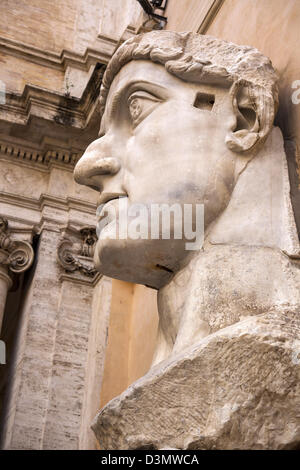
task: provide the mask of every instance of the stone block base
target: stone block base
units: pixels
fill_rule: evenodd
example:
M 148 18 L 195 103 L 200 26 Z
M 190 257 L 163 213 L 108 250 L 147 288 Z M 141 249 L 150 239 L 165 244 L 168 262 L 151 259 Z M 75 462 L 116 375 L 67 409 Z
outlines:
M 92 426 L 102 449 L 161 449 L 165 448 L 188 449 L 294 449 L 300 446 L 300 312 L 272 312 L 251 317 L 208 336 L 196 345 L 168 361 L 162 362 L 133 384 L 122 394 L 111 401 L 99 412 Z

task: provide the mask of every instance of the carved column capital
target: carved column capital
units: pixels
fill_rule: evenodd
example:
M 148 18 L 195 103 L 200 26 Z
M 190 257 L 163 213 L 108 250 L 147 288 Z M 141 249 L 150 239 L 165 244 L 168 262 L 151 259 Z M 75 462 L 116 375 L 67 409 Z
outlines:
M 71 273 L 78 271 L 85 276 L 94 277 L 97 272 L 94 266 L 93 258 L 96 240 L 97 240 L 95 227 L 91 226 L 85 226 L 78 230 L 72 230 L 72 235 L 64 235 L 58 246 L 57 253 L 57 258 L 59 263 L 67 273 Z
M 21 273 L 28 269 L 32 264 L 34 257 L 34 252 L 29 242 L 16 240 L 11 237 L 8 221 L 4 216 L 0 215 L 0 332 L 1 334 L 2 324 L 8 290 L 13 286 L 13 273 Z
M 24 241 L 15 240 L 12 238 L 9 230 L 8 221 L 4 216 L 0 216 L 0 265 L 6 266 L 8 269 L 14 273 L 21 273 L 27 270 L 32 264 L 34 257 L 34 253 L 32 247 L 28 242 Z

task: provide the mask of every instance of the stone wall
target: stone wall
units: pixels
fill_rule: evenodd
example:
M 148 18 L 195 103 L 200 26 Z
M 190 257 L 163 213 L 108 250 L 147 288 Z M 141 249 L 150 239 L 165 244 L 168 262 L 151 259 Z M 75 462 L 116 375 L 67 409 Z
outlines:
M 73 178 L 73 168 L 88 144 L 97 137 L 100 123 L 98 104 L 99 89 L 105 67 L 123 35 L 128 36 L 139 26 L 143 12 L 134 0 L 115 2 L 114 9 L 118 10 L 114 24 L 111 19 L 112 1 L 83 0 L 24 2 L 14 0 L 1 2 L 0 9 L 0 84 L 6 95 L 1 95 L 0 114 L 0 169 L 2 176 L 0 187 L 0 213 L 8 222 L 8 232 L 3 231 L 2 249 L 7 238 L 24 240 L 34 246 L 34 263 L 23 275 L 17 275 L 5 266 L 0 266 L 1 288 L 4 316 L 1 337 L 7 344 L 7 364 L 0 369 L 1 446 L 6 449 L 95 449 L 96 443 L 90 424 L 99 407 L 101 386 L 111 301 L 111 280 L 103 278 L 93 271 L 91 254 L 87 256 L 81 229 L 86 226 L 94 228 L 97 193 L 76 184 Z M 5 249 L 1 255 L 7 258 L 11 254 Z M 5 308 L 5 298 L 9 289 Z

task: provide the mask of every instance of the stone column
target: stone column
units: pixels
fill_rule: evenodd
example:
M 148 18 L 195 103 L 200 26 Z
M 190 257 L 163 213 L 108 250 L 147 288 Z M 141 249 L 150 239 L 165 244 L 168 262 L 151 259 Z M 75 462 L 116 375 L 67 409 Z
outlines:
M 96 440 L 90 428 L 92 418 L 99 407 L 101 372 L 104 359 L 103 347 L 109 311 L 109 304 L 103 311 L 94 299 L 94 290 L 101 291 L 102 280 L 94 268 L 92 258 L 95 229 L 89 226 L 81 229 L 71 226 L 58 228 L 57 224 L 45 223 L 42 228 L 36 256 L 37 260 L 31 283 L 26 291 L 21 314 L 21 322 L 10 394 L 3 426 L 4 427 L 2 449 L 96 449 Z M 104 285 L 104 295 L 109 295 L 109 286 Z
M 0 264 L 0 333 L 1 333 L 2 324 L 7 294 L 8 290 L 10 289 L 12 285 L 12 281 L 8 273 L 8 270 L 6 266 Z M 4 258 L 5 254 L 4 250 L 0 250 L 0 263 L 3 258 Z
M 2 325 L 6 301 L 7 293 L 12 285 L 12 277 L 13 273 L 20 273 L 28 269 L 32 264 L 34 255 L 32 247 L 28 242 L 16 240 L 13 240 L 9 231 L 8 220 L 4 217 L 0 215 L 0 334 Z
M 12 373 L 12 382 L 10 386 L 9 400 L 6 406 L 6 415 L 3 420 L 2 440 L 1 444 L 3 449 L 43 449 L 43 440 L 49 405 L 51 383 L 53 379 L 53 369 L 54 353 L 56 345 L 57 325 L 59 316 L 58 312 L 61 284 L 59 280 L 59 267 L 56 260 L 56 251 L 60 236 L 60 232 L 57 227 L 49 223 L 44 225 L 40 235 L 39 243 L 36 254 L 37 260 L 32 280 L 26 291 L 23 301 L 23 307 L 20 313 L 21 322 L 20 323 Z
M 60 288 L 56 327 L 56 337 L 53 352 L 53 361 L 52 376 L 48 393 L 48 400 L 47 413 L 44 428 L 42 449 L 79 449 L 81 446 L 80 442 L 85 434 L 93 435 L 90 426 L 90 421 L 85 428 L 82 424 L 89 407 L 85 408 L 86 395 L 93 393 L 96 384 L 90 384 L 89 375 L 89 361 L 90 349 L 96 350 L 98 346 L 97 341 L 90 343 L 91 330 L 96 329 L 97 317 L 93 321 L 92 308 L 94 287 L 100 277 L 94 267 L 93 259 L 94 245 L 96 238 L 95 228 L 91 226 L 84 227 L 79 230 L 69 226 L 62 229 L 62 235 L 59 241 L 57 251 L 57 258 L 59 269 Z M 93 444 L 90 440 L 90 449 L 97 447 L 95 438 Z M 98 396 L 97 404 L 99 403 L 100 385 L 96 389 Z

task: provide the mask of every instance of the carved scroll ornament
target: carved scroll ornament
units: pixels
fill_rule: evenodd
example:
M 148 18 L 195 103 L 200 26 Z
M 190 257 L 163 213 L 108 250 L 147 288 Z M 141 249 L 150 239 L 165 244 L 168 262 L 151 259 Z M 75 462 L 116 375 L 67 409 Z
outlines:
M 57 253 L 58 261 L 63 268 L 68 272 L 73 272 L 78 271 L 87 276 L 92 277 L 96 274 L 93 259 L 95 244 L 96 240 L 97 240 L 95 228 L 90 226 L 85 226 L 78 233 L 81 239 L 77 242 L 68 237 L 63 238 L 58 245 L 58 251 Z
M 0 245 L 1 251 L 0 260 L 0 264 L 7 265 L 10 270 L 15 273 L 21 273 L 27 270 L 32 264 L 34 257 L 34 253 L 32 247 L 29 243 L 25 241 L 21 241 L 12 239 L 9 230 L 8 224 L 8 220 L 4 217 L 0 215 Z

